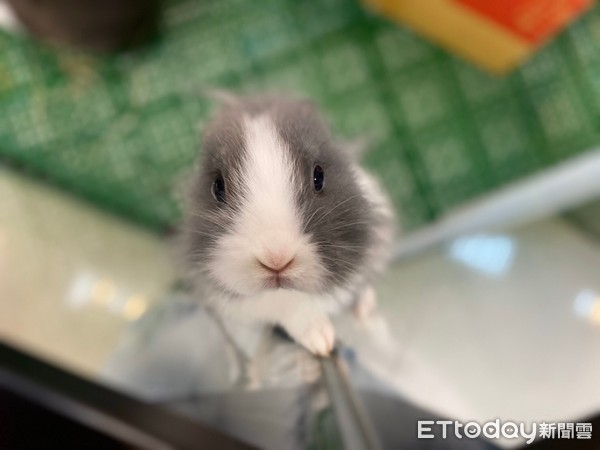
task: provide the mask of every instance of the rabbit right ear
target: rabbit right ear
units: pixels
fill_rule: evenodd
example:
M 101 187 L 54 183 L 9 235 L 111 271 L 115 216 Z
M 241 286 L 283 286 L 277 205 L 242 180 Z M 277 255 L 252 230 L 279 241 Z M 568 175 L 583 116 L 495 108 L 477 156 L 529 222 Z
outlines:
M 369 149 L 372 145 L 371 140 L 366 137 L 362 136 L 350 140 L 346 140 L 338 141 L 338 145 L 342 148 L 349 154 L 356 159 L 360 159 L 368 153 Z

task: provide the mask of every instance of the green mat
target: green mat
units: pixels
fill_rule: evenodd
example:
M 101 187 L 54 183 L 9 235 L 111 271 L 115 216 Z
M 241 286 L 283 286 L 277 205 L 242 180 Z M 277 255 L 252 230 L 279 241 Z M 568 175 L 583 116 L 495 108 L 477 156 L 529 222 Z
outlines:
M 290 88 L 319 100 L 340 135 L 347 137 L 365 135 L 373 139 L 373 149 L 364 160 L 378 174 L 392 195 L 405 224 L 410 229 L 432 220 L 457 204 L 598 144 L 600 136 L 600 9 L 592 11 L 530 60 L 522 69 L 503 79 L 489 76 L 388 21 L 370 14 L 353 0 L 285 1 L 203 0 L 167 2 L 165 6 L 161 36 L 150 48 L 117 57 L 97 58 L 66 50 L 52 50 L 24 38 L 0 33 L 0 156 L 93 201 L 157 229 L 167 229 L 177 223 L 179 210 L 175 194 L 180 176 L 190 167 L 197 151 L 201 125 L 211 106 L 190 92 L 191 86 L 218 86 L 247 91 Z

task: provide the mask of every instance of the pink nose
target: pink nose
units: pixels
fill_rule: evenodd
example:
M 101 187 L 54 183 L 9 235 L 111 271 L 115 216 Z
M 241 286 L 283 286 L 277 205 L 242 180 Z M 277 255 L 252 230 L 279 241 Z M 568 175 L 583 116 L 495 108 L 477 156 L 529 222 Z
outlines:
M 263 259 L 258 259 L 259 264 L 264 268 L 268 270 L 277 274 L 285 270 L 293 264 L 294 260 L 293 255 L 291 258 L 287 256 L 284 257 L 275 255 L 268 255 L 268 257 Z

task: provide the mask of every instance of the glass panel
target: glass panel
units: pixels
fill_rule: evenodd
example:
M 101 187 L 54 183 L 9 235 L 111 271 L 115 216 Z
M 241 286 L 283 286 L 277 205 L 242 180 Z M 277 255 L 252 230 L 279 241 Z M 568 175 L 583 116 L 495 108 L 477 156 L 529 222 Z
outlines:
M 0 175 L 0 326 L 2 338 L 80 374 L 201 420 L 262 447 L 338 448 L 345 441 L 328 380 L 323 378 L 322 363 L 289 341 L 282 333 L 219 323 L 178 283 L 171 243 L 60 192 L 3 168 Z M 457 232 L 453 237 L 400 255 L 377 288 L 378 309 L 361 322 L 351 312 L 335 318 L 341 360 L 345 365 L 349 382 L 384 448 L 415 444 L 415 420 L 445 418 L 482 423 L 497 418 L 518 422 L 547 421 L 575 421 L 600 411 L 600 366 L 597 356 L 600 349 L 600 229 L 600 202 L 587 200 L 551 214 L 534 214 L 534 220 L 520 221 L 524 209 L 495 226 L 477 226 L 477 231 Z M 416 240 L 410 235 L 402 242 L 409 248 Z M 474 448 L 487 448 L 488 443 L 473 441 Z M 499 444 L 516 445 L 506 439 Z

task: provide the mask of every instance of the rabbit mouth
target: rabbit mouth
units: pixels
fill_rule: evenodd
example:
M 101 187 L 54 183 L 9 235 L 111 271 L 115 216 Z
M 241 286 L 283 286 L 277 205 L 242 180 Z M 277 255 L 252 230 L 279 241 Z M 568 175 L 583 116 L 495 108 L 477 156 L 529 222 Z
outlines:
M 265 281 L 264 285 L 266 289 L 293 289 L 294 285 L 293 281 L 288 277 L 284 275 L 275 275 L 268 277 Z

